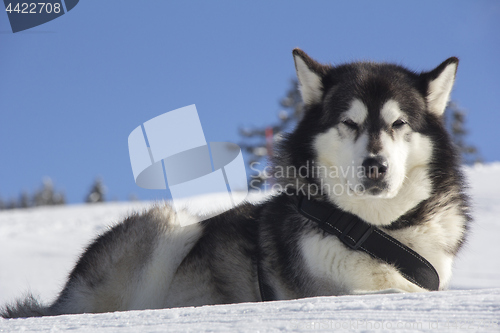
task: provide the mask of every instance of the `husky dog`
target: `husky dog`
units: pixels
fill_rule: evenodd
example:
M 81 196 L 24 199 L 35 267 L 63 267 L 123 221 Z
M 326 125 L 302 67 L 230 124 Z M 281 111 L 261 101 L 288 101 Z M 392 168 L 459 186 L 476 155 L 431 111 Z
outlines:
M 392 292 L 414 292 L 446 289 L 451 277 L 453 260 L 464 241 L 470 219 L 458 154 L 443 126 L 443 116 L 455 78 L 458 60 L 452 56 L 430 72 L 416 73 L 397 65 L 367 62 L 359 62 L 335 66 L 319 64 L 298 48 L 293 53 L 304 106 L 304 115 L 294 131 L 281 139 L 273 161 L 274 186 L 281 186 L 281 192 L 257 204 L 246 203 L 215 217 L 184 227 L 178 222 L 183 220 L 196 221 L 199 217 L 183 212 L 174 212 L 169 205 L 158 205 L 145 213 L 132 215 L 94 241 L 82 255 L 71 273 L 63 290 L 53 304 L 44 306 L 31 296 L 3 309 L 2 314 L 5 318 L 163 308 L 271 300 L 282 300 L 316 296 Z

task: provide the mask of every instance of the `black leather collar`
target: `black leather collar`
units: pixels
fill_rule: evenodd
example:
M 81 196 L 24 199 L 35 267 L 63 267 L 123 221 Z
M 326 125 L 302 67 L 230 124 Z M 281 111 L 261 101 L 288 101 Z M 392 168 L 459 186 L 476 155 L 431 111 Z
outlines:
M 363 251 L 375 258 L 395 266 L 406 279 L 420 287 L 428 290 L 435 291 L 439 289 L 439 277 L 437 271 L 427 260 L 407 246 L 403 244 L 379 229 L 369 224 L 357 216 L 313 199 L 308 198 L 302 194 L 294 195 L 299 213 L 310 220 L 318 223 L 319 227 L 325 231 L 338 237 L 345 245 L 354 250 Z

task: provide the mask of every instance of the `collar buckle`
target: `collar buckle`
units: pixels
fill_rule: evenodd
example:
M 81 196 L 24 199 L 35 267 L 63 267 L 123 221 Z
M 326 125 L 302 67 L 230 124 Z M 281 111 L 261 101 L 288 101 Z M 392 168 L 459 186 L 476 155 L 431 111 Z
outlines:
M 363 244 L 366 240 L 371 234 L 373 232 L 374 228 L 373 226 L 369 226 L 369 227 L 357 241 L 352 237 L 349 233 L 353 228 L 359 221 L 358 217 L 353 217 L 347 226 L 341 233 L 339 237 L 340 240 L 346 245 L 350 248 L 354 250 L 358 250 Z M 352 242 L 347 240 L 346 237 L 350 237 L 348 238 L 353 241 Z

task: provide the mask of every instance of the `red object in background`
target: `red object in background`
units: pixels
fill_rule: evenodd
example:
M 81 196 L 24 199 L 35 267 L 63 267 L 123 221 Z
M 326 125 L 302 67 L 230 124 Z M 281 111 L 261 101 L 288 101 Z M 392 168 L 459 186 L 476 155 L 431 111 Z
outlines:
M 266 143 L 267 153 L 270 158 L 272 156 L 273 140 L 273 128 L 271 127 L 266 127 L 265 134 L 266 139 Z
M 266 146 L 268 158 L 268 164 L 270 161 L 272 156 L 273 144 L 273 128 L 271 127 L 266 127 L 265 133 L 266 141 Z M 268 181 L 270 185 L 273 185 L 274 183 L 273 178 L 268 178 L 270 179 L 266 181 Z

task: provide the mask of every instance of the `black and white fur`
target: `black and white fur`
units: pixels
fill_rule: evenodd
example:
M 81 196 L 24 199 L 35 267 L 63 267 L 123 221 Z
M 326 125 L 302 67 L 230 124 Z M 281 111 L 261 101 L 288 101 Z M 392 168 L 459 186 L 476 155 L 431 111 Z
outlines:
M 443 126 L 442 118 L 454 82 L 458 59 L 449 58 L 431 72 L 415 73 L 397 65 L 363 62 L 335 66 L 321 65 L 297 48 L 293 53 L 305 109 L 304 115 L 294 131 L 281 141 L 273 162 L 276 181 L 285 191 L 259 204 L 245 203 L 216 217 L 181 228 L 198 217 L 184 213 L 174 213 L 169 205 L 159 205 L 144 213 L 133 215 L 98 238 L 87 248 L 72 271 L 64 288 L 53 304 L 43 307 L 32 296 L 4 308 L 1 316 L 6 318 L 160 308 L 261 301 L 260 286 L 279 300 L 325 295 L 338 295 L 395 291 L 416 292 L 424 290 L 403 277 L 395 267 L 347 247 L 334 236 L 324 232 L 315 224 L 298 213 L 290 194 L 306 187 L 308 195 L 356 215 L 379 228 L 425 257 L 438 271 L 441 290 L 450 282 L 453 260 L 464 241 L 470 219 L 457 152 Z M 330 171 L 337 170 L 336 174 L 315 172 L 314 168 Z M 373 174 L 366 170 L 367 166 L 375 167 Z M 285 172 L 293 169 L 307 172 Z

